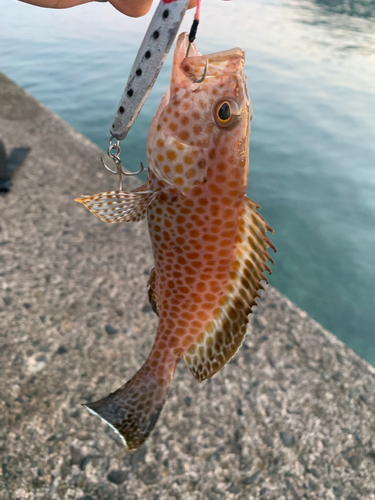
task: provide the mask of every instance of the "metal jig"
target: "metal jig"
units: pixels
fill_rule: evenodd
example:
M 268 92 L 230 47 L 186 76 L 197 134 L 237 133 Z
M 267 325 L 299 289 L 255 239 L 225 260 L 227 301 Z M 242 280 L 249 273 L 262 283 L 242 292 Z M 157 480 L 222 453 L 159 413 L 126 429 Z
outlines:
M 116 111 L 109 134 L 122 141 L 126 136 L 137 117 L 161 69 L 176 36 L 188 6 L 190 0 L 159 0 L 159 4 L 156 9 L 138 52 Z
M 117 170 L 115 170 L 106 165 L 102 156 L 101 161 L 102 165 L 105 169 L 111 173 L 119 176 L 119 191 L 122 191 L 122 176 L 132 176 L 137 175 L 144 171 L 145 169 L 141 161 L 140 165 L 140 169 L 136 172 L 129 172 L 125 171 L 121 163 L 120 155 L 121 151 L 121 148 L 119 144 L 119 140 L 112 136 L 109 140 L 109 146 L 107 150 L 108 155 L 114 162 Z M 112 142 L 114 138 L 116 142 Z
M 141 161 L 140 168 L 137 172 L 126 172 L 122 166 L 120 157 L 121 149 L 119 144 L 119 140 L 124 138 L 138 114 L 157 76 L 177 32 L 186 10 L 188 4 L 187 0 L 181 0 L 175 1 L 176 11 L 165 9 L 166 0 L 161 0 L 152 20 L 143 42 L 137 56 L 126 88 L 125 89 L 118 108 L 112 128 L 107 151 L 108 156 L 112 159 L 115 165 L 115 169 L 110 168 L 104 161 L 103 157 L 101 157 L 102 166 L 109 172 L 119 176 L 119 190 L 122 191 L 122 176 L 130 176 L 137 175 L 146 170 Z M 140 76 L 142 72 L 138 65 L 144 58 L 149 59 L 152 54 L 148 48 L 149 40 L 155 40 L 159 38 L 159 28 L 155 29 L 156 24 L 159 23 L 160 15 L 164 20 L 170 17 L 172 24 L 169 30 L 174 33 L 169 38 L 167 45 L 159 52 L 163 55 L 161 61 L 155 62 L 154 66 L 150 66 L 150 71 L 153 73 L 148 86 L 136 108 L 132 113 L 132 118 L 127 121 L 123 115 L 125 108 L 124 104 L 128 97 L 132 97 L 134 92 L 133 89 L 128 88 L 129 81 L 133 81 L 135 75 Z M 199 23 L 201 0 L 197 0 L 196 10 L 189 35 L 189 42 L 186 53 L 186 57 L 188 57 L 191 45 L 195 40 Z M 207 73 L 208 62 L 206 61 L 205 67 L 203 75 L 200 79 L 194 80 L 196 84 L 203 82 Z M 138 67 L 134 75 L 132 74 L 134 67 Z

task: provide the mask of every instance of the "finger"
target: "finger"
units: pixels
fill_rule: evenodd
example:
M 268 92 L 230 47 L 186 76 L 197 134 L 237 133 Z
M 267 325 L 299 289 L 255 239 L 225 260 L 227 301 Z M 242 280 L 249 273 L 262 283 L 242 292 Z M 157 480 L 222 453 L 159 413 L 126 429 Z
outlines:
M 110 0 L 110 3 L 118 10 L 124 14 L 131 17 L 139 17 L 145 15 L 149 10 L 152 4 L 152 0 Z M 43 7 L 56 8 L 67 8 L 86 3 L 93 1 L 94 0 L 21 0 L 21 1 L 35 5 Z M 107 1 L 105 0 L 96 0 L 99 1 Z
M 149 11 L 152 4 L 152 0 L 110 0 L 110 2 L 117 10 L 126 15 L 132 17 L 140 17 L 144 15 Z M 39 6 L 59 9 L 71 7 L 93 1 L 91 0 L 21 0 L 22 2 Z M 190 0 L 189 7 L 190 8 L 196 7 L 197 0 Z M 105 2 L 106 0 L 96 0 Z
M 61 9 L 67 8 L 86 3 L 87 3 L 93 0 L 21 0 L 22 2 L 42 7 Z
M 112 5 L 118 10 L 124 14 L 131 17 L 140 17 L 148 13 L 150 9 L 152 4 L 152 0 L 109 0 Z M 188 8 L 192 8 L 196 7 L 197 0 L 190 0 Z
M 149 11 L 152 4 L 152 0 L 110 0 L 110 3 L 118 10 L 122 13 L 128 16 L 133 17 L 140 17 L 144 15 Z

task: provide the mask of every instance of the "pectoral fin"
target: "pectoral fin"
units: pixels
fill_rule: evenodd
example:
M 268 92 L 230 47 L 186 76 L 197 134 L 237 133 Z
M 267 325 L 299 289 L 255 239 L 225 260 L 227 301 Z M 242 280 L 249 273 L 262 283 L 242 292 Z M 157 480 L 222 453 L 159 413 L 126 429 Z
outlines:
M 248 317 L 259 296 L 258 291 L 264 288 L 261 281 L 268 281 L 264 274 L 265 269 L 271 274 L 271 270 L 266 261 L 273 262 L 267 251 L 268 247 L 276 249 L 265 233 L 272 230 L 256 210 L 259 206 L 247 197 L 244 200 L 244 209 L 238 224 L 238 230 L 236 254 L 230 273 L 230 281 L 222 301 L 222 306 L 215 312 L 214 316 L 196 342 L 190 346 L 184 358 L 193 374 L 200 381 L 205 380 L 219 371 L 234 355 L 241 345 L 246 334 Z
M 145 218 L 147 213 L 147 208 L 158 195 L 160 192 L 149 190 L 147 184 L 130 192 L 117 191 L 105 192 L 90 196 L 83 196 L 74 200 L 81 203 L 97 217 L 102 221 L 111 223 L 124 222 L 136 222 Z

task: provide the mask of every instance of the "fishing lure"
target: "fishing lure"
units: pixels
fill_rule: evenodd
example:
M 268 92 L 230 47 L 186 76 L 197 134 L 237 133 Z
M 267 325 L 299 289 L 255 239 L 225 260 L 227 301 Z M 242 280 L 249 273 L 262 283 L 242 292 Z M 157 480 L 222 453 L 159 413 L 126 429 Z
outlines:
M 101 157 L 102 166 L 109 172 L 119 176 L 119 190 L 122 191 L 122 176 L 128 176 L 139 175 L 144 169 L 142 162 L 139 170 L 135 172 L 128 172 L 122 167 L 120 157 L 121 149 L 119 141 L 125 138 L 130 129 L 140 112 L 159 74 L 180 26 L 190 0 L 161 0 L 151 21 L 135 60 L 119 103 L 113 120 L 107 153 L 115 165 L 115 169 L 110 168 Z M 189 35 L 189 42 L 186 54 L 188 56 L 190 45 L 194 42 L 199 24 L 201 0 L 197 0 L 196 11 Z M 201 82 L 206 77 L 204 72 Z
M 190 0 L 161 0 L 155 12 L 136 57 L 123 93 L 117 108 L 111 128 L 110 132 L 112 136 L 119 140 L 123 140 L 126 136 L 138 115 L 158 76 L 165 60 L 174 41 L 188 6 Z

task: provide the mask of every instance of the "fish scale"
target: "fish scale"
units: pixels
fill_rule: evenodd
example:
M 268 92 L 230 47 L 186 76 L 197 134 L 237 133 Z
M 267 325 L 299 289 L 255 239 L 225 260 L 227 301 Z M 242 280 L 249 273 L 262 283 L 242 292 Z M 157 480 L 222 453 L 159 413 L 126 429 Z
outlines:
M 148 177 L 145 185 L 130 193 L 128 199 L 120 192 L 104 193 L 79 200 L 97 216 L 108 222 L 133 221 L 147 216 L 155 264 L 148 283 L 149 300 L 159 319 L 156 338 L 148 358 L 134 377 L 114 393 L 101 400 L 85 405 L 119 432 L 129 449 L 136 449 L 152 431 L 166 399 L 177 363 L 183 358 L 196 379 L 202 381 L 217 373 L 237 351 L 244 339 L 249 315 L 266 280 L 264 270 L 270 271 L 268 247 L 275 249 L 265 233 L 272 230 L 258 213 L 258 205 L 246 197 L 249 157 L 250 122 L 252 115 L 244 71 L 244 52 L 238 48 L 202 57 L 193 43 L 190 49 L 189 58 L 185 57 L 188 40 L 187 34 L 181 34 L 175 52 L 170 86 L 163 98 L 150 127 L 147 143 Z M 204 82 L 196 83 L 203 71 L 205 76 Z M 108 204 L 114 200 L 118 199 L 118 205 Z

